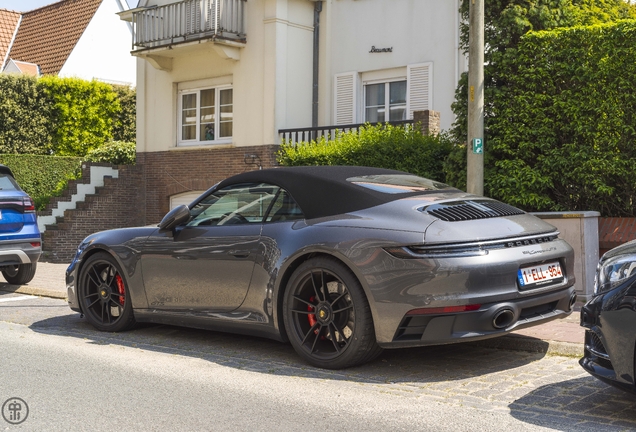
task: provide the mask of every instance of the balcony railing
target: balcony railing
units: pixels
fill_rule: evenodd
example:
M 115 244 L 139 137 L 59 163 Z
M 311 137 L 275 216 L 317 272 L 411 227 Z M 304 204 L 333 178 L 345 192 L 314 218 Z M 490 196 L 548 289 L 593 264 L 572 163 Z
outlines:
M 241 42 L 245 42 L 244 14 L 245 0 L 186 0 L 180 2 L 132 11 L 133 33 L 133 50 L 167 46 L 177 43 L 209 38 L 217 38 L 235 40 Z
M 389 124 L 393 126 L 413 126 L 414 122 L 413 120 L 403 120 L 399 121 L 395 121 L 374 123 L 365 123 L 341 125 L 301 128 L 287 129 L 282 129 L 278 130 L 281 141 L 285 141 L 294 144 L 305 141 L 318 140 L 324 137 L 326 141 L 334 140 L 338 132 L 358 131 L 362 126 L 367 125 L 374 126 L 380 124 Z

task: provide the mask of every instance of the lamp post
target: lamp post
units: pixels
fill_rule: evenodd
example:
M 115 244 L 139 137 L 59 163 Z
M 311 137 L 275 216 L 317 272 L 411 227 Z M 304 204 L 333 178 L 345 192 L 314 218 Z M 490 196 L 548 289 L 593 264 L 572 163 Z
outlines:
M 469 15 L 469 60 L 468 83 L 468 113 L 467 178 L 467 192 L 483 196 L 484 168 L 483 160 L 484 156 L 484 35 L 484 0 L 470 0 Z

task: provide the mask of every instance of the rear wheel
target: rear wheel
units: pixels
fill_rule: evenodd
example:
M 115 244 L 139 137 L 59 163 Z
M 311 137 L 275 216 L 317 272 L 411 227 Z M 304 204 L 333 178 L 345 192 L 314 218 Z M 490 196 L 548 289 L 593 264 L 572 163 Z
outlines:
M 99 253 L 90 257 L 82 267 L 78 281 L 78 292 L 82 310 L 89 322 L 99 330 L 113 332 L 123 331 L 132 327 L 135 323 L 129 292 L 125 279 L 115 259 L 107 253 Z
M 372 317 L 367 299 L 359 282 L 349 269 L 337 260 L 327 257 L 317 257 L 304 262 L 293 274 L 286 289 L 283 306 L 285 327 L 291 343 L 298 354 L 311 364 L 318 367 L 332 369 L 346 368 L 370 361 L 383 351 L 376 343 Z
M 7 282 L 11 284 L 20 285 L 25 284 L 31 281 L 35 274 L 37 266 L 37 262 L 31 262 L 33 263 L 4 267 L 2 273 Z

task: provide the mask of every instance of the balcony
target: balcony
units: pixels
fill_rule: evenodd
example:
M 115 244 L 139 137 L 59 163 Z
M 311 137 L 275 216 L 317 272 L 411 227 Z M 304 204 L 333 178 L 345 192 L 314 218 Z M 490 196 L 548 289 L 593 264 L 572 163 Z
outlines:
M 393 126 L 414 127 L 414 120 L 401 120 L 399 121 L 392 121 L 376 123 L 364 123 L 341 125 L 285 129 L 279 129 L 278 131 L 281 142 L 285 142 L 295 144 L 315 140 L 319 140 L 324 137 L 326 141 L 334 140 L 339 132 L 359 131 L 360 127 L 367 125 L 372 126 L 389 124 Z
M 159 52 L 179 44 L 198 43 L 207 40 L 231 46 L 243 46 L 246 41 L 244 22 L 244 11 L 246 0 L 187 0 L 160 6 L 145 7 L 128 10 L 119 14 L 122 20 L 131 22 L 133 27 L 133 54 L 138 55 L 150 52 Z

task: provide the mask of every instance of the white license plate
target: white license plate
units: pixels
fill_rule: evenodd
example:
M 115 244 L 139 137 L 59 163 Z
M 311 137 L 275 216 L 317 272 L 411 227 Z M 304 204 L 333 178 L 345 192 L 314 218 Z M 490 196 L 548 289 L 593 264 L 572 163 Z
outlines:
M 564 276 L 558 261 L 543 264 L 520 268 L 518 272 L 518 279 L 521 289 L 528 289 L 548 284 L 557 283 L 563 281 Z

